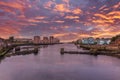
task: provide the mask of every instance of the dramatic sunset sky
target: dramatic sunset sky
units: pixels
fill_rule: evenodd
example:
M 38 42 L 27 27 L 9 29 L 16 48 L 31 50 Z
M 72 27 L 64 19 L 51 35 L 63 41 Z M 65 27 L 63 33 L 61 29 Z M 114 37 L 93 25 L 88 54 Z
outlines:
M 90 36 L 95 37 L 111 37 L 115 35 L 120 34 L 120 0 L 0 0 L 0 37 L 5 38 L 7 38 L 12 35 L 12 36 L 19 37 L 31 38 L 35 35 L 45 36 L 49 36 L 52 35 L 62 40 L 63 41 L 68 41 L 75 40 L 79 38 L 88 37 Z

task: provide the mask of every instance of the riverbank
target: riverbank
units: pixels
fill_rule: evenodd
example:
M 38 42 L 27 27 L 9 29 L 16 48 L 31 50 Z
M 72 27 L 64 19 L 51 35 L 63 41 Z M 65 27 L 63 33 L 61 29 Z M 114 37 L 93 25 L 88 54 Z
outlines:
M 0 50 L 0 57 L 1 57 L 5 56 L 8 52 L 14 48 L 13 46 L 12 46 L 8 48 L 4 48 Z
M 119 46 L 109 45 L 81 45 L 78 47 L 85 49 L 86 50 L 90 50 L 88 51 L 92 54 L 99 55 L 103 55 L 112 56 L 120 58 L 120 50 Z
M 79 51 L 73 50 L 75 51 L 70 50 L 66 50 L 63 48 L 61 48 L 60 53 L 62 54 L 60 55 L 69 54 L 82 54 L 95 55 L 95 56 L 100 55 L 104 55 L 116 57 L 120 58 L 120 50 L 119 46 L 107 45 L 76 45 L 78 49 L 79 47 L 81 49 L 82 47 L 83 51 Z

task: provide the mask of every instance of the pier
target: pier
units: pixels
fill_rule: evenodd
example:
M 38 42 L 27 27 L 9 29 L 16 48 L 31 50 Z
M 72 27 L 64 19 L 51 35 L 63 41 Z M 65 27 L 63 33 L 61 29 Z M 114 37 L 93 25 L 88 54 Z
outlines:
M 18 46 L 14 48 L 10 53 L 5 55 L 5 56 L 10 57 L 10 56 L 23 55 L 27 55 L 32 53 L 36 55 L 38 54 L 39 48 L 40 47 L 36 46 L 28 47 L 30 46 L 26 47 L 22 47 Z
M 54 44 L 62 44 L 62 43 L 42 43 L 42 44 L 40 43 L 40 44 L 35 44 L 35 43 L 24 43 L 24 44 L 22 44 L 20 43 L 19 45 L 18 43 L 16 44 L 16 43 L 11 44 L 11 46 L 9 46 L 1 50 L 0 50 L 0 57 L 2 57 L 8 54 L 7 53 L 14 49 L 17 51 L 13 52 L 14 54 L 23 54 L 24 53 L 26 54 L 27 52 L 30 53 L 31 52 L 32 53 L 32 52 L 37 52 L 38 48 L 40 48 L 40 47 L 38 47 L 38 46 L 41 46 L 41 45 L 54 45 Z M 32 47 L 22 47 L 22 48 L 18 48 L 22 46 L 32 46 Z M 21 49 L 24 49 L 24 51 L 20 51 Z M 34 49 L 34 50 L 30 50 L 30 49 Z M 37 48 L 35 46 L 37 46 Z M 19 51 L 19 52 L 18 52 Z M 9 54 L 8 55 L 9 55 Z
M 104 55 L 116 57 L 120 58 L 120 51 L 119 47 L 115 46 L 110 46 L 106 45 L 108 46 L 104 45 L 100 46 L 96 45 L 98 46 L 94 45 L 81 45 L 80 48 L 82 48 L 84 51 L 68 50 L 63 49 L 65 48 L 61 48 L 60 51 L 61 55 L 68 54 L 82 54 L 95 55 Z
M 61 48 L 60 51 L 61 55 L 66 54 L 92 54 L 88 51 L 82 51 L 70 50 L 69 51 L 64 49 L 65 48 Z

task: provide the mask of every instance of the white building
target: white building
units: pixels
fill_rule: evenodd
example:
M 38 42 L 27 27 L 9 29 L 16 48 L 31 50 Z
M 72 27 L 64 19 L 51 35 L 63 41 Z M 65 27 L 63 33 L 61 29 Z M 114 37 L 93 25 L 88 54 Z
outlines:
M 95 39 L 93 37 L 89 37 L 87 38 L 83 38 L 82 40 L 82 44 L 91 44 L 89 45 L 95 44 Z
M 88 44 L 88 39 L 87 38 L 83 38 L 82 40 L 82 44 Z
M 106 45 L 110 44 L 111 40 L 110 38 L 100 38 L 102 39 L 98 38 L 97 37 L 96 42 L 98 45 Z
M 110 44 L 111 40 L 110 38 L 98 38 L 94 39 L 93 37 L 89 37 L 87 38 L 83 38 L 82 40 L 82 44 L 86 44 L 87 46 L 87 44 L 92 45 L 96 44 L 99 45 L 106 45 Z

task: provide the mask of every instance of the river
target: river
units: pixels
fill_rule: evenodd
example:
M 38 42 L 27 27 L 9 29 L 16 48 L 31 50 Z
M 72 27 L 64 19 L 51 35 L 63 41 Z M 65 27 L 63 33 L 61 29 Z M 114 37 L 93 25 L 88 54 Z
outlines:
M 38 54 L 36 55 L 32 54 L 26 55 L 23 56 L 23 55 L 8 57 L 2 60 L 0 64 L 0 80 L 120 80 L 120 59 L 114 57 L 106 56 L 99 55 L 99 56 L 86 55 L 76 54 L 67 54 L 61 55 L 60 52 L 60 48 L 64 48 L 68 50 L 70 50 L 74 49 L 78 50 L 75 45 L 71 44 L 60 44 L 58 45 L 51 45 L 47 47 L 41 48 Z

